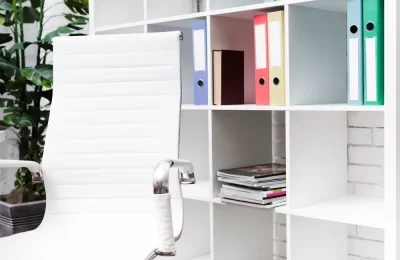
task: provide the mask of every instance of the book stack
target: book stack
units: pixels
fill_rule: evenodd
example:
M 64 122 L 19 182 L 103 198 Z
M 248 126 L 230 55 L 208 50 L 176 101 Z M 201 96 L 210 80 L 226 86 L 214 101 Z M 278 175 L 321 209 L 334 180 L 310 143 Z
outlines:
M 231 169 L 220 170 L 217 172 L 218 180 L 223 183 L 220 192 L 220 197 L 222 202 L 254 207 L 261 208 L 271 208 L 284 205 L 286 204 L 286 169 L 285 165 L 277 164 L 265 164 L 261 165 L 257 165 Z

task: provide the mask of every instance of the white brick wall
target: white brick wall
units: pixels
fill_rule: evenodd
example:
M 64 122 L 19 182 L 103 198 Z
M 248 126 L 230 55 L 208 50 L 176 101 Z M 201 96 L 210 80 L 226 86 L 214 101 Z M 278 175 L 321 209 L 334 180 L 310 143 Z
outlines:
M 348 193 L 358 195 L 383 197 L 384 190 L 383 186 L 384 170 L 383 172 L 384 161 L 384 153 L 383 149 L 384 141 L 384 116 L 382 112 L 348 112 L 348 183 L 351 187 Z M 384 259 L 384 234 L 383 230 L 370 228 L 359 226 L 353 226 L 352 231 L 349 230 L 348 247 L 349 260 L 380 260 Z
M 384 192 L 383 182 L 384 174 L 383 170 L 384 120 L 383 113 L 379 112 L 348 112 L 348 190 L 349 194 L 368 196 L 375 196 L 382 197 Z M 370 228 L 360 226 L 348 225 L 348 260 L 384 260 L 384 234 L 383 230 Z M 273 132 L 273 146 L 274 162 L 285 162 L 285 155 L 283 154 L 285 141 L 284 132 L 285 119 L 284 112 L 273 112 L 272 116 Z M 285 216 L 277 213 L 274 217 L 274 260 L 282 260 L 286 259 L 286 227 Z

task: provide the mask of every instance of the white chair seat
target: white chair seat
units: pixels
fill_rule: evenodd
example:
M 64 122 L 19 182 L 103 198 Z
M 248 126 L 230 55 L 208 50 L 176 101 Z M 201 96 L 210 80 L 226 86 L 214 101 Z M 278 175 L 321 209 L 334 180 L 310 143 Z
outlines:
M 120 260 L 129 259 L 145 259 L 149 254 L 157 245 L 158 240 L 155 220 L 153 215 L 148 215 L 138 216 L 137 214 L 129 216 L 125 214 L 117 215 L 76 215 L 67 216 L 47 216 L 44 224 L 34 231 L 23 233 L 8 237 L 2 239 L 0 244 L 1 260 L 17 260 L 21 259 L 40 260 L 55 260 L 88 259 L 105 260 L 116 259 Z

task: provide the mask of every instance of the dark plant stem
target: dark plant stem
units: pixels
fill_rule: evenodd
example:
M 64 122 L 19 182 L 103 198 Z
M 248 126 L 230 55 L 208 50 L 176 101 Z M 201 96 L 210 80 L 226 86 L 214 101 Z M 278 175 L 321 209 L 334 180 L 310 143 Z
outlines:
M 40 149 L 41 149 L 38 143 L 39 138 L 40 140 L 40 135 L 38 127 L 39 127 L 40 115 L 41 110 L 40 107 L 40 102 L 42 94 L 42 86 L 37 86 L 36 84 L 35 89 L 36 96 L 34 99 L 34 108 L 36 108 L 36 113 L 35 117 L 36 125 L 32 127 L 32 135 L 34 142 L 33 140 L 32 147 L 34 152 L 33 156 L 35 161 L 40 163 Z M 37 37 L 37 42 L 41 42 L 42 38 L 44 23 L 43 25 L 44 15 L 44 8 L 45 0 L 41 0 L 39 14 L 40 12 L 39 25 L 39 29 Z M 41 54 L 41 48 L 39 44 L 38 47 L 36 61 L 36 66 L 39 66 L 41 63 L 40 52 Z M 45 60 L 44 59 L 43 64 L 45 64 Z
M 24 43 L 24 30 L 23 15 L 23 11 L 22 0 L 18 0 L 19 2 L 19 16 L 20 34 L 20 42 L 23 43 Z M 22 48 L 21 53 L 21 68 L 25 68 L 25 52 L 24 48 Z
M 13 0 L 13 10 L 14 14 L 13 18 L 14 26 L 14 39 L 15 43 L 19 43 L 18 30 L 18 26 L 17 9 L 17 0 Z M 17 50 L 16 53 L 17 67 L 20 68 L 20 59 L 19 50 Z
M 44 23 L 43 25 L 44 13 L 44 8 L 45 0 L 41 0 L 39 13 L 40 13 L 39 25 L 39 29 L 38 33 L 37 40 L 38 41 L 40 42 L 42 39 L 43 29 Z M 41 64 L 40 56 L 41 50 L 40 44 L 38 47 L 36 63 L 37 66 Z

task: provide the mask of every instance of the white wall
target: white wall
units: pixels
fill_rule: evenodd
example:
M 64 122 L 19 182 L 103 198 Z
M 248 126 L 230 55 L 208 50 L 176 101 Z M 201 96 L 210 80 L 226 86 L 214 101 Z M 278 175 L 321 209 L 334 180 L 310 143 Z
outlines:
M 349 194 L 383 197 L 383 153 L 384 137 L 383 133 L 384 119 L 382 112 L 348 112 L 348 190 Z M 384 234 L 383 230 L 364 227 L 360 226 L 348 225 L 348 260 L 384 260 Z M 274 112 L 272 117 L 273 131 L 273 150 L 275 162 L 284 162 L 285 137 L 284 130 L 285 120 L 283 112 Z M 280 214 L 276 214 L 273 219 L 275 232 L 274 233 L 274 260 L 282 260 L 286 259 L 286 225 L 285 216 Z
M 62 1 L 56 0 L 46 0 L 45 5 L 45 10 L 48 9 L 44 18 L 45 24 L 43 32 L 43 36 L 59 27 L 59 26 L 67 24 L 68 21 L 62 16 L 56 16 L 69 12 L 69 9 L 64 5 Z M 18 147 L 15 141 L 15 137 L 12 133 L 8 132 L 6 136 L 6 141 L 1 143 L 0 144 L 0 159 L 18 159 Z M 0 194 L 7 194 L 13 189 L 15 178 L 15 169 L 0 169 Z M 36 40 L 38 29 L 38 24 L 28 24 L 24 26 L 25 40 L 28 41 L 32 41 Z M 37 48 L 35 45 L 31 45 L 26 49 L 27 66 L 36 66 L 36 61 Z M 9 33 L 8 28 L 0 26 L 0 33 Z M 52 58 L 50 55 L 47 60 L 51 62 Z M 8 45 L 12 46 L 13 42 Z M 3 116 L 1 111 L 0 116 Z

